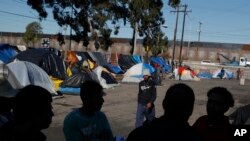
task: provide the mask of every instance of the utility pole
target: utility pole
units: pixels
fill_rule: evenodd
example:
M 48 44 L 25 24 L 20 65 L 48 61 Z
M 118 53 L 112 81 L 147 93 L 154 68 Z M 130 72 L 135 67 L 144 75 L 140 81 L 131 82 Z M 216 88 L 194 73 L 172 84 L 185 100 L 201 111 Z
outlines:
M 176 40 L 176 36 L 178 25 L 178 20 L 179 10 L 179 6 L 177 6 L 177 10 L 175 11 L 170 11 L 173 12 L 177 12 L 176 19 L 175 27 L 173 41 L 173 46 L 172 59 L 171 63 L 172 69 L 172 73 L 174 69 L 174 64 L 175 54 L 175 50 Z
M 179 65 L 183 64 L 182 63 L 182 52 L 183 40 L 185 25 L 185 21 L 186 17 L 185 19 L 187 12 L 191 12 L 192 11 L 187 11 L 187 5 L 184 5 L 184 12 L 183 10 L 184 14 L 183 19 L 182 32 L 181 40 L 180 47 L 179 61 Z
M 199 21 L 199 25 L 198 34 L 198 42 L 200 42 L 201 27 L 202 23 L 202 22 Z

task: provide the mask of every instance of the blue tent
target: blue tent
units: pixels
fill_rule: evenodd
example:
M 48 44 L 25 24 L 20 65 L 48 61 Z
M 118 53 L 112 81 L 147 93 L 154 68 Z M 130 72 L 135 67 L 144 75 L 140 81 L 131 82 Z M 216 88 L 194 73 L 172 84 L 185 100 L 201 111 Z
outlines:
M 13 47 L 8 44 L 0 44 L 0 60 L 4 62 L 5 63 L 11 62 L 10 61 L 17 53 L 17 51 L 16 50 L 12 48 Z
M 142 61 L 141 56 L 137 55 L 132 55 L 131 57 L 134 62 L 134 63 L 139 64 L 137 63 L 142 63 Z
M 166 73 L 167 72 L 171 72 L 171 68 L 169 64 L 168 64 L 160 57 L 152 57 L 150 58 L 151 62 L 156 63 L 163 67 Z

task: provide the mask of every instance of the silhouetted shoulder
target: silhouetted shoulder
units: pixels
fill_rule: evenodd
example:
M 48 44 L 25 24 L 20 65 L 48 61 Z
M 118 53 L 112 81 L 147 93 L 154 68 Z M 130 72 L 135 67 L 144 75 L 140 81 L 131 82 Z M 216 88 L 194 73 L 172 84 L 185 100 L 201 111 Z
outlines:
M 127 139 L 127 141 L 137 141 L 135 140 L 142 141 L 149 141 L 168 140 L 180 140 L 195 141 L 199 141 L 201 140 L 197 134 L 195 132 L 189 125 L 188 123 L 179 123 L 175 121 L 170 121 L 166 120 L 162 117 L 154 120 L 149 124 L 137 128 L 130 133 Z

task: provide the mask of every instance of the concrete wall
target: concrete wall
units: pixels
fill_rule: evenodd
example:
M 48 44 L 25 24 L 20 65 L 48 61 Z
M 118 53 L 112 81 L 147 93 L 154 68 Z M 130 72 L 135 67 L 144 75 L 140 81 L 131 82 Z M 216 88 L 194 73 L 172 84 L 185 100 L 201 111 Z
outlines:
M 237 44 L 207 43 L 197 43 L 191 44 L 188 48 L 188 46 L 187 42 L 184 42 L 182 50 L 182 60 L 193 60 L 197 61 L 202 60 L 210 60 L 215 62 L 219 61 L 218 60 L 217 52 L 221 53 L 230 58 L 236 57 L 237 60 L 239 60 L 239 57 L 242 56 L 249 58 L 250 58 L 250 51 L 245 51 L 241 50 L 241 46 Z M 0 32 L 0 43 L 6 43 L 17 46 L 18 45 L 25 45 L 25 44 L 22 38 L 23 34 L 24 33 L 12 33 Z M 130 54 L 129 52 L 131 48 L 129 41 L 131 39 L 116 39 L 115 37 L 114 42 L 109 51 L 109 53 L 113 52 L 114 53 Z M 70 47 L 70 42 L 68 37 L 66 37 L 65 44 L 66 45 L 60 46 L 56 38 L 56 36 L 47 34 L 49 35 L 45 35 L 43 36 L 50 39 L 50 46 L 56 48 L 60 50 L 68 50 Z M 87 48 L 83 46 L 82 42 L 78 43 L 73 41 L 71 41 L 71 50 L 76 51 L 96 51 L 93 41 L 92 43 L 91 41 Z M 137 45 L 136 54 L 143 55 L 143 57 L 146 53 L 144 48 L 141 43 L 141 40 L 138 40 Z M 180 52 L 180 48 L 178 42 L 175 49 L 175 60 L 179 60 Z M 173 48 L 170 44 L 170 46 L 165 54 L 168 54 L 168 58 L 172 58 Z M 38 41 L 35 45 L 35 47 L 42 47 L 41 41 Z

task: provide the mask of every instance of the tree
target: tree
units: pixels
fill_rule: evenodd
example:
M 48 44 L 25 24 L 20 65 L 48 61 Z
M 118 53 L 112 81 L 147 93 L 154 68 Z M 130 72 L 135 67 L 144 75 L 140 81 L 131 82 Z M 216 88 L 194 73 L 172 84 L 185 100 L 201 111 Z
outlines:
M 128 18 L 132 28 L 133 28 L 132 46 L 131 53 L 132 54 L 134 54 L 136 46 L 136 42 L 137 38 L 138 35 L 142 37 L 146 34 L 146 36 L 148 36 L 147 34 L 151 29 L 152 27 L 156 27 L 161 25 L 165 22 L 163 17 L 163 13 L 161 11 L 163 4 L 162 0 L 132 0 L 128 2 L 129 6 L 129 14 Z
M 48 14 L 46 8 L 52 9 L 54 18 L 57 21 L 58 25 L 62 27 L 67 25 L 75 32 L 70 38 L 78 42 L 83 41 L 83 45 L 86 46 L 88 45 L 90 40 L 96 41 L 96 44 L 99 44 L 99 37 L 110 38 L 110 34 L 106 33 L 113 30 L 108 26 L 107 22 L 111 20 L 111 24 L 115 25 L 114 33 L 118 35 L 119 26 L 116 26 L 120 19 L 124 19 L 124 24 L 126 23 L 125 20 L 127 16 L 127 10 L 125 6 L 126 0 L 81 0 L 83 1 L 77 0 L 27 0 L 27 4 L 38 12 L 41 20 L 46 18 Z M 105 46 L 109 44 L 103 45 Z M 62 39 L 64 38 L 59 38 Z
M 175 7 L 179 5 L 181 1 L 182 0 L 169 0 L 168 5 L 172 6 L 170 7 Z
M 153 56 L 156 56 L 164 51 L 166 51 L 168 46 L 168 39 L 160 29 L 160 27 L 156 27 L 152 29 L 149 31 L 153 33 L 147 33 L 144 39 L 143 40 L 143 44 L 145 48 L 146 46 L 147 55 L 149 51 L 151 51 Z
M 41 38 L 41 36 L 43 32 L 42 33 L 42 28 L 40 24 L 41 23 L 35 22 L 33 22 L 29 24 L 26 27 L 26 31 L 25 31 L 23 39 L 25 43 L 29 46 L 31 42 L 33 47 L 34 47 L 36 42 L 40 40 Z

